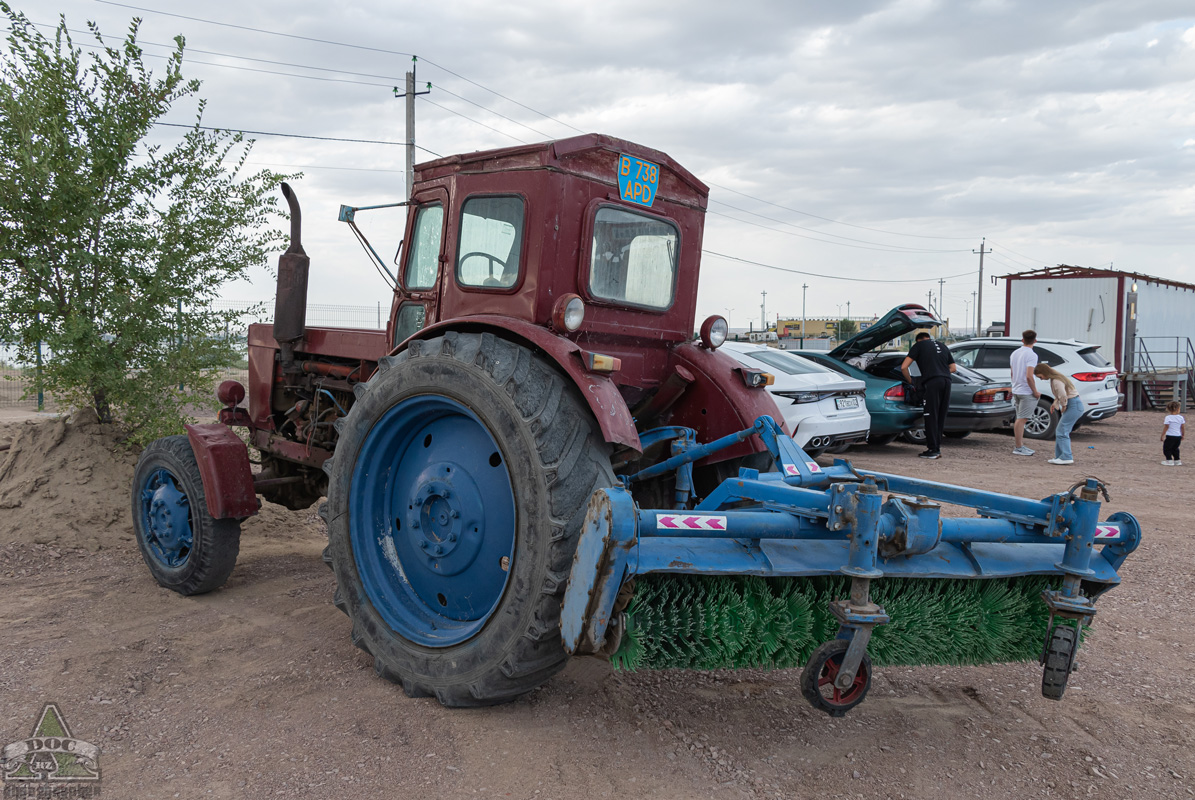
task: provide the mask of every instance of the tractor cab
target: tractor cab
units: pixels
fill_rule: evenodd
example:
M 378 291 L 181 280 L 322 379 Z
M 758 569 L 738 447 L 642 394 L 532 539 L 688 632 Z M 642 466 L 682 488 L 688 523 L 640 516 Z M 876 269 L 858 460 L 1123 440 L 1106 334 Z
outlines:
M 417 166 L 388 335 L 391 348 L 444 326 L 478 324 L 531 325 L 574 344 L 575 348 L 618 360 L 616 382 L 646 391 L 657 386 L 666 375 L 670 348 L 692 338 L 707 187 L 665 153 L 607 136 L 590 134 L 569 139 L 443 158 Z

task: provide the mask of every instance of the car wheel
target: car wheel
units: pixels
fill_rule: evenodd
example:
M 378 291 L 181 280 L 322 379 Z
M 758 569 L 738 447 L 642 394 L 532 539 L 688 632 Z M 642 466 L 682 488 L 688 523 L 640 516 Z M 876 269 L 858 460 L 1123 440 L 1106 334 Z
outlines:
M 926 441 L 925 428 L 912 428 L 902 432 L 898 437 L 903 441 L 917 445 L 923 445 Z
M 1042 398 L 1034 409 L 1026 422 L 1024 432 L 1026 437 L 1033 439 L 1052 439 L 1058 424 L 1059 418 L 1058 414 L 1050 410 L 1050 403 Z

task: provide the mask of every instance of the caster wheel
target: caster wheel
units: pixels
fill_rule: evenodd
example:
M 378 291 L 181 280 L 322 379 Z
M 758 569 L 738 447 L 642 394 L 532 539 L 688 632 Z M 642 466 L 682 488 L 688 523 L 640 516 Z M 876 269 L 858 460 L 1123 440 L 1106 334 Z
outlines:
M 801 673 L 801 684 L 802 694 L 813 707 L 826 713 L 832 717 L 840 717 L 863 701 L 870 687 L 872 668 L 870 659 L 865 652 L 853 682 L 846 690 L 833 685 L 850 643 L 840 638 L 823 643 L 815 650 Z
M 1068 625 L 1055 625 L 1051 630 L 1047 643 L 1043 661 L 1042 695 L 1048 699 L 1061 700 L 1065 691 L 1069 677 L 1074 668 L 1074 659 L 1077 648 L 1078 637 L 1076 628 Z

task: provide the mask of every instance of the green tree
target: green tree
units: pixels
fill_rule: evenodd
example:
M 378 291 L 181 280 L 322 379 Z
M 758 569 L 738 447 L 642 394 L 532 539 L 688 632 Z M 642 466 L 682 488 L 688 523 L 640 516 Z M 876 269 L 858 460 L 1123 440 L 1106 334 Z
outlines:
M 24 15 L 0 0 L 11 27 L 0 69 L 0 327 L 26 366 L 34 363 L 36 342 L 43 341 L 50 354 L 44 369 L 43 386 L 69 408 L 93 406 L 102 420 L 118 419 L 128 425 L 137 439 L 146 440 L 180 430 L 186 407 L 210 403 L 213 370 L 237 357 L 227 334 L 241 314 L 217 309 L 219 287 L 264 263 L 283 238 L 270 224 L 277 220 L 276 187 L 282 176 L 265 171 L 247 175 L 244 164 L 252 145 L 237 135 L 200 129 L 204 102 L 197 97 L 199 81 L 183 79 L 183 40 L 180 36 L 160 76 L 149 71 L 137 42 L 138 18 L 118 46 L 108 43 L 93 22 L 88 27 L 99 46 L 85 58 L 72 41 L 63 17 L 51 39 L 39 32 Z M 186 98 L 195 98 L 196 120 L 170 147 L 146 142 L 147 136 L 167 111 Z
M 837 339 L 841 341 L 846 339 L 854 335 L 858 332 L 858 324 L 853 320 L 845 318 L 837 322 Z

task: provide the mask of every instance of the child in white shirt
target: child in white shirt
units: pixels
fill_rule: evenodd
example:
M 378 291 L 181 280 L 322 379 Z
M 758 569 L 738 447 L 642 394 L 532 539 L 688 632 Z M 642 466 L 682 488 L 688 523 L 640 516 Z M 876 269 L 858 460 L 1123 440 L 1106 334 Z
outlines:
M 1180 445 L 1185 432 L 1185 418 L 1179 414 L 1180 404 L 1174 400 L 1166 404 L 1167 415 L 1164 419 L 1164 426 L 1161 439 L 1163 446 L 1164 459 L 1160 464 L 1168 466 L 1181 466 L 1180 453 Z

